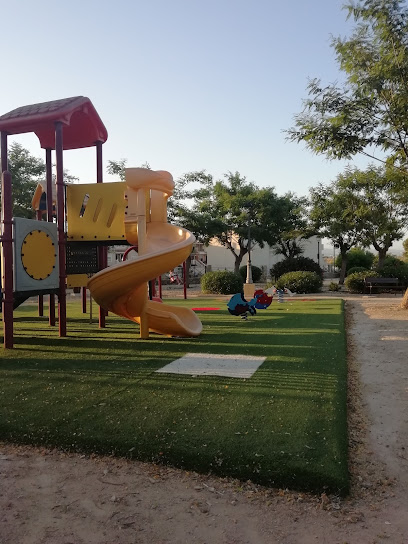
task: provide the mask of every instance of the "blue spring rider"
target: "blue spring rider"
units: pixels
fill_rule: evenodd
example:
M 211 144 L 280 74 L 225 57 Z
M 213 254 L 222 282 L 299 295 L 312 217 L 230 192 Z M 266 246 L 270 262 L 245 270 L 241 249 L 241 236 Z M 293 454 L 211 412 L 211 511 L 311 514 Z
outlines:
M 271 303 L 273 298 L 266 290 L 266 292 L 261 289 L 254 292 L 254 297 L 249 302 L 244 298 L 243 293 L 238 293 L 234 295 L 227 304 L 227 307 L 230 314 L 240 316 L 242 320 L 247 320 L 248 314 L 255 315 L 257 309 L 266 309 Z

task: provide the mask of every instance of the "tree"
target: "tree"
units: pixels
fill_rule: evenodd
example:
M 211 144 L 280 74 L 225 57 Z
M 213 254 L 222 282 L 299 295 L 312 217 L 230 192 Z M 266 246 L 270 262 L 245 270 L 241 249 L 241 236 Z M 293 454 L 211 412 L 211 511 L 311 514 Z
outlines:
M 304 249 L 301 244 L 302 239 L 307 238 L 308 234 L 307 205 L 307 199 L 303 197 L 299 197 L 293 193 L 289 192 L 280 198 L 279 203 L 279 210 L 281 221 L 281 229 L 276 241 L 275 254 L 284 256 L 287 258 L 294 258 L 304 253 Z
M 15 217 L 33 218 L 35 214 L 31 204 L 32 198 L 39 181 L 44 179 L 45 173 L 45 165 L 43 161 L 31 155 L 27 149 L 23 148 L 21 144 L 17 143 L 12 143 L 9 150 L 8 157 L 8 168 L 12 177 L 13 215 Z
M 347 273 L 352 268 L 359 267 L 364 268 L 368 270 L 372 267 L 374 260 L 374 254 L 369 251 L 363 249 L 359 247 L 354 247 L 348 252 L 347 257 Z M 337 267 L 341 268 L 342 264 L 342 258 L 340 254 L 337 258 L 335 263 Z
M 295 127 L 287 131 L 289 140 L 298 142 L 302 141 L 315 153 L 324 154 L 329 158 L 348 159 L 359 153 L 372 157 L 373 149 L 385 152 L 388 164 L 394 164 L 406 172 L 408 165 L 408 123 L 406 113 L 408 109 L 408 10 L 403 0 L 362 0 L 355 2 L 349 2 L 344 6 L 357 24 L 349 39 L 333 38 L 331 44 L 335 51 L 339 66 L 346 76 L 345 85 L 332 84 L 324 87 L 318 79 L 310 80 L 308 87 L 309 98 L 305 100 L 303 111 L 295 117 Z
M 121 181 L 125 181 L 125 172 L 127 161 L 128 160 L 124 158 L 116 161 L 114 160 L 108 160 L 107 173 L 111 175 L 118 175 Z M 151 169 L 150 164 L 146 162 L 139 167 L 146 168 L 150 170 Z
M 258 243 L 262 248 L 265 242 L 275 244 L 281 231 L 280 225 L 279 200 L 273 188 L 259 188 L 254 184 L 249 182 L 238 172 L 225 174 L 223 180 L 214 181 L 213 176 L 204 171 L 187 173 L 183 176 L 182 181 L 185 185 L 193 183 L 199 187 L 185 193 L 185 197 L 190 198 L 190 203 L 178 205 L 181 224 L 190 230 L 201 240 L 207 243 L 214 238 L 232 253 L 235 263 L 235 272 L 238 273 L 243 257 Z
M 328 186 L 321 184 L 310 190 L 310 211 L 309 215 L 311 222 L 311 227 L 316 234 L 329 239 L 339 248 L 342 259 L 339 282 L 340 284 L 344 283 L 347 266 L 348 253 L 350 249 L 361 243 L 363 235 L 361 222 L 357 216 L 357 211 L 359 206 L 359 202 L 354 196 L 353 191 L 343 186 L 341 186 L 338 179 Z
M 405 239 L 402 243 L 404 251 L 403 254 L 402 259 L 406 262 L 408 262 L 408 239 Z
M 408 219 L 408 199 L 405 184 L 405 177 L 398 169 L 369 166 L 365 171 L 361 171 L 356 168 L 348 168 L 343 176 L 338 177 L 340 184 L 353 192 L 354 198 L 358 199 L 360 203 L 356 214 L 361 222 L 363 229 L 363 238 L 362 242 L 365 247 L 373 246 L 378 253 L 380 268 L 383 263 L 388 251 L 392 246 L 394 241 L 400 240 L 403 236 Z
M 123 181 L 125 180 L 125 171 L 127 160 L 128 159 L 121 159 L 116 161 L 110 160 L 108 160 L 107 173 L 111 175 L 118 175 L 120 180 Z
M 8 155 L 8 168 L 11 174 L 12 178 L 13 216 L 25 218 L 35 218 L 35 212 L 32 207 L 32 198 L 39 182 L 44 182 L 46 174 L 46 167 L 44 161 L 34 156 L 20 144 L 15 142 L 11 144 Z M 79 179 L 64 169 L 64 183 L 74 183 Z M 56 183 L 56 176 L 54 172 L 53 177 L 53 182 Z

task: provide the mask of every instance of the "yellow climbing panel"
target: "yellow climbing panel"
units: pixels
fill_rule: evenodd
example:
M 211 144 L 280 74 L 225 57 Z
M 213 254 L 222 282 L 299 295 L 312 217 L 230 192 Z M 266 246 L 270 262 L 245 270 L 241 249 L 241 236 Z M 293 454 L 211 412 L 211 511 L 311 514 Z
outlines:
M 70 185 L 67 186 L 67 241 L 126 241 L 124 223 L 127 202 L 125 195 L 126 184 L 122 182 L 99 183 Z

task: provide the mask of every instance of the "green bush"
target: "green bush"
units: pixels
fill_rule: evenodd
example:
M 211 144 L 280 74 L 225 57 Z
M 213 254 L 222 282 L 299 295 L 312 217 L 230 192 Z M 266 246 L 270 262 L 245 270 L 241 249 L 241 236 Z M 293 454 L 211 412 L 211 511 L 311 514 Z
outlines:
M 358 272 L 366 272 L 368 276 L 370 274 L 370 270 L 364 267 L 359 266 L 355 266 L 347 270 L 347 275 L 349 275 Z
M 258 266 L 251 265 L 252 275 L 252 279 L 254 283 L 258 282 L 261 278 L 262 274 L 262 272 L 261 268 L 257 267 Z M 246 266 L 241 266 L 239 269 L 239 273 L 245 283 L 246 280 L 247 274 L 247 266 L 245 265 Z
M 364 293 L 364 278 L 374 275 L 372 274 L 374 273 L 367 271 L 354 272 L 356 273 L 349 274 L 345 280 L 345 286 L 347 290 L 353 293 Z
M 340 290 L 340 287 L 338 283 L 334 282 L 330 282 L 329 286 L 328 287 L 329 291 L 331 291 L 336 292 Z
M 299 293 L 311 293 L 319 291 L 322 285 L 322 279 L 316 272 L 304 271 L 297 271 L 284 274 L 278 279 L 275 285 L 278 289 L 282 289 L 285 287 L 294 292 Z
M 372 267 L 375 256 L 370 251 L 364 250 L 360 248 L 352 248 L 347 254 L 347 263 L 346 270 L 349 274 L 350 268 L 361 267 L 365 269 L 369 269 Z M 337 268 L 341 269 L 342 263 L 342 256 L 340 253 L 337 258 L 335 263 Z
M 408 285 L 408 263 L 407 263 L 400 259 L 391 255 L 390 255 L 385 258 L 383 266 L 380 269 L 378 266 L 378 258 L 374 261 L 375 270 L 372 275 L 384 277 L 389 277 L 398 278 L 400 282 L 404 285 Z
M 243 288 L 243 281 L 240 275 L 224 270 L 226 271 L 216 271 L 208 272 L 201 277 L 201 289 L 203 293 L 210 294 L 233 294 L 241 292 Z
M 314 272 L 323 279 L 323 271 L 321 267 L 312 259 L 306 257 L 300 256 L 302 257 L 291 258 L 287 258 L 277 263 L 272 267 L 270 271 L 271 277 L 276 279 L 280 278 L 284 274 L 289 272 L 302 271 L 307 271 Z

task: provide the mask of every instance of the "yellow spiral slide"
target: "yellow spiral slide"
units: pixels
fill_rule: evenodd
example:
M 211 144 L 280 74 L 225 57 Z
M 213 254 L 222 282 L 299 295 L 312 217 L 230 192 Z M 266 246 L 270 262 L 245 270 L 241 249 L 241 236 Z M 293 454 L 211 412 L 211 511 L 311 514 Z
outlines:
M 149 300 L 147 282 L 172 269 L 185 261 L 191 252 L 195 237 L 188 230 L 167 223 L 167 198 L 173 194 L 174 182 L 170 173 L 163 171 L 153 171 L 142 168 L 127 168 L 126 173 L 126 190 L 127 206 L 125 218 L 125 230 L 127 241 L 132 245 L 138 246 L 138 256 L 133 260 L 121 263 L 98 272 L 88 281 L 88 287 L 94 300 L 103 308 L 140 324 L 140 338 L 148 338 L 151 331 L 170 336 L 198 336 L 202 330 L 202 323 L 192 309 L 169 305 Z

